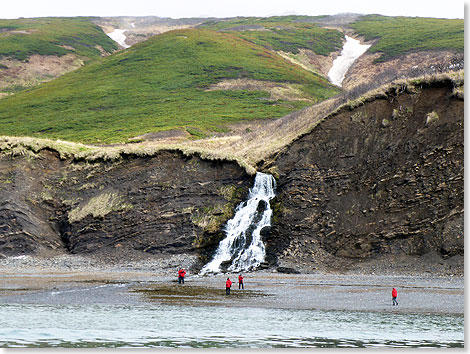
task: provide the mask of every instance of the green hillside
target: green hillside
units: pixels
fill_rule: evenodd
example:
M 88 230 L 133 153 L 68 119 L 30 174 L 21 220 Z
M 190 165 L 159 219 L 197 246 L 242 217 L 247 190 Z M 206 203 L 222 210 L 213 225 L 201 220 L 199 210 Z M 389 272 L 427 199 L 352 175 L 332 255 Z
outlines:
M 24 60 L 33 54 L 46 55 L 56 55 L 60 56 L 69 53 L 74 53 L 78 55 L 90 58 L 97 58 L 101 56 L 99 49 L 95 46 L 100 45 L 105 51 L 110 52 L 118 48 L 116 43 L 112 40 L 96 25 L 90 22 L 90 18 L 77 17 L 75 18 L 56 18 L 4 19 L 0 20 L 0 57 L 11 57 L 20 60 Z
M 369 15 L 363 17 L 358 21 L 351 24 L 351 26 L 359 35 L 364 36 L 366 40 L 378 40 L 369 50 L 368 53 L 381 53 L 381 57 L 377 61 L 385 61 L 406 53 L 419 51 L 444 49 L 457 50 L 463 52 L 464 48 L 464 19 L 443 19 L 411 17 L 389 17 L 377 15 Z
M 182 128 L 196 135 L 223 130 L 228 124 L 243 120 L 279 117 L 317 101 L 333 96 L 339 91 L 322 77 L 292 64 L 273 52 L 231 34 L 199 29 L 171 31 L 152 38 L 129 49 L 95 61 L 75 71 L 37 87 L 0 100 L 0 131 L 2 135 L 33 136 L 92 143 L 101 142 L 120 142 L 141 134 L 176 128 Z M 210 86 L 224 79 L 241 79 L 239 78 L 291 84 L 309 100 L 271 100 L 266 91 L 230 90 L 206 91 Z
M 317 17 L 299 16 L 283 16 L 279 17 L 257 18 L 258 17 L 237 18 L 225 20 L 217 20 L 207 21 L 198 27 L 207 28 L 219 31 L 230 32 L 244 39 L 276 51 L 290 52 L 296 54 L 302 49 L 309 49 L 318 54 L 323 55 L 327 55 L 342 48 L 342 42 L 344 34 L 336 30 L 328 29 L 320 27 L 314 23 L 308 22 L 323 18 L 324 16 Z

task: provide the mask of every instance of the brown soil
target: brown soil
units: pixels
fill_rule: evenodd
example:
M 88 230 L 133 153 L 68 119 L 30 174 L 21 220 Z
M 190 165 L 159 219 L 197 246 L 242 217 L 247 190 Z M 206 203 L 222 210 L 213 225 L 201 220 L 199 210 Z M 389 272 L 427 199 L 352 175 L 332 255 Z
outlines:
M 343 89 L 350 90 L 358 85 L 371 83 L 375 86 L 380 85 L 398 78 L 407 77 L 420 76 L 424 71 L 432 66 L 436 67 L 449 65 L 457 53 L 450 51 L 437 51 L 435 52 L 420 52 L 412 53 L 381 63 L 374 63 L 374 60 L 380 57 L 380 53 L 370 54 L 365 54 L 358 58 L 348 71 L 343 82 Z
M 0 91 L 6 91 L 15 87 L 30 87 L 46 81 L 51 80 L 68 72 L 75 70 L 83 65 L 83 60 L 75 54 L 69 54 L 62 56 L 49 56 L 33 55 L 26 61 L 20 61 L 9 58 L 0 59 Z
M 313 51 L 305 49 L 300 49 L 298 54 L 279 52 L 281 56 L 295 64 L 299 65 L 303 68 L 307 70 L 327 76 L 330 69 L 331 69 L 334 59 L 339 55 L 340 51 L 331 53 L 327 56 L 319 55 L 315 54 Z
M 171 26 L 155 25 L 154 26 L 150 26 L 143 28 L 128 28 L 124 34 L 126 35 L 126 43 L 131 46 L 137 43 L 144 41 L 153 36 L 167 32 L 173 30 L 191 28 L 195 26 L 189 25 Z
M 245 79 L 229 79 L 227 80 L 223 80 L 216 84 L 212 85 L 207 91 L 222 90 L 242 90 L 265 91 L 270 92 L 270 100 L 276 101 L 277 100 L 283 100 L 296 101 L 300 100 L 305 101 L 312 101 L 303 95 L 301 90 L 297 88 L 295 84 L 287 84 L 275 82 L 264 81 Z

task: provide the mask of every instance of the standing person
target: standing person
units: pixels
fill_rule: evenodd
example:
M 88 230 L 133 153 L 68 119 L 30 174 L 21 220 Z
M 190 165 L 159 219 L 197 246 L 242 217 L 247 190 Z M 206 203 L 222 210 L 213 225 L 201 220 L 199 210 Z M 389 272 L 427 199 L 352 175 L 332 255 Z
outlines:
M 181 268 L 178 272 L 178 283 L 181 284 L 181 283 L 184 284 L 184 279 L 186 272 L 184 268 Z
M 397 299 L 397 291 L 394 287 L 392 290 L 392 306 L 393 306 L 397 305 L 398 307 L 398 303 L 396 299 Z
M 230 290 L 232 283 L 230 279 L 228 278 L 227 277 L 226 286 L 226 295 L 230 295 Z
M 244 289 L 244 285 L 243 280 L 244 279 L 241 273 L 238 277 L 239 289 L 241 288 Z

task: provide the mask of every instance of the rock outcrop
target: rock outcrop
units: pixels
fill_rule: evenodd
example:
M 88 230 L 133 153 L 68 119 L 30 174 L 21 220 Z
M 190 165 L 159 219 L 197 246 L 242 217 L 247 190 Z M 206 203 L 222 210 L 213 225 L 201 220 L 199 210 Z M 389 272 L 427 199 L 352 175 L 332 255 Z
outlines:
M 307 271 L 324 267 L 344 270 L 363 262 L 409 257 L 437 264 L 447 260 L 463 274 L 464 234 L 464 104 L 461 91 L 455 94 L 451 80 L 441 80 L 417 86 L 396 87 L 358 104 L 345 105 L 259 166 L 260 170 L 273 172 L 277 179 L 277 196 L 271 202 L 274 213 L 271 227 L 262 231 L 267 250 L 267 264 L 288 272 Z M 124 258 L 131 254 L 150 255 L 186 254 L 199 256 L 198 268 L 209 259 L 223 236 L 223 225 L 233 214 L 237 204 L 246 198 L 254 178 L 235 162 L 205 159 L 196 154 L 188 156 L 178 151 L 161 151 L 150 156 L 122 155 L 119 159 L 90 161 L 64 158 L 53 149 L 15 151 L 4 149 L 0 156 L 0 256 L 28 254 L 44 255 L 61 253 L 84 254 L 118 254 Z
M 464 147 L 464 101 L 453 94 L 452 83 L 446 81 L 431 84 L 421 88 L 393 90 L 356 108 L 345 107 L 325 119 L 311 131 L 288 146 L 262 168 L 277 172 L 278 180 L 273 227 L 267 241 L 272 263 L 281 260 L 286 264 L 314 267 L 321 263 L 339 267 L 381 257 L 420 256 L 436 252 L 443 259 L 464 254 Z
M 243 168 L 232 162 L 208 161 L 196 156 L 185 156 L 181 153 L 164 151 L 150 157 L 127 156 L 115 161 L 101 161 L 95 162 L 62 160 L 52 151 L 42 151 L 33 156 L 11 157 L 5 154 L 1 155 L 0 205 L 0 254 L 6 255 L 33 254 L 46 254 L 53 251 L 85 254 L 120 251 L 124 254 L 138 251 L 150 254 L 198 254 L 204 262 L 223 236 L 222 226 L 233 214 L 235 207 L 246 195 L 252 179 Z

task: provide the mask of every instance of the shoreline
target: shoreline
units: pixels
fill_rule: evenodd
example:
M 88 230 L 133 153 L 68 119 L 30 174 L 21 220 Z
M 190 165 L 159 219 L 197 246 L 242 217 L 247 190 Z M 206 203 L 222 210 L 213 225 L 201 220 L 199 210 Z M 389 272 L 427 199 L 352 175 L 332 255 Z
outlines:
M 118 264 L 106 263 L 102 260 L 88 257 L 67 255 L 58 257 L 44 258 L 25 256 L 0 259 L 0 304 L 25 303 L 58 305 L 65 304 L 144 304 L 190 306 L 253 307 L 304 310 L 387 312 L 393 314 L 408 313 L 454 315 L 464 315 L 464 277 L 429 274 L 402 275 L 382 274 L 355 274 L 351 272 L 330 272 L 318 271 L 300 274 L 285 274 L 270 270 L 243 273 L 245 280 L 245 290 L 238 290 L 235 273 L 200 276 L 189 272 L 184 285 L 178 285 L 176 273 L 178 267 L 190 268 L 191 263 L 196 260 L 182 255 L 177 255 L 146 259 L 124 261 Z M 233 281 L 232 294 L 226 297 L 224 285 L 228 275 Z M 399 306 L 392 306 L 391 291 L 393 287 L 397 287 Z

